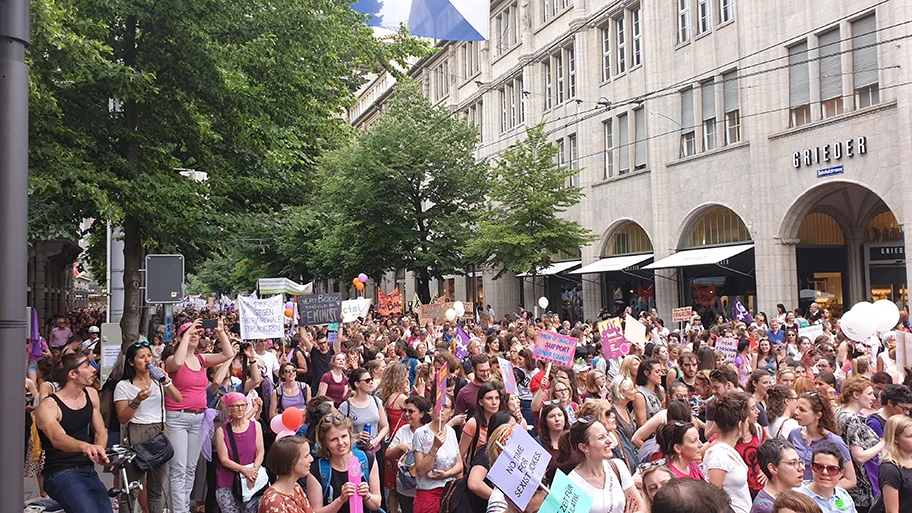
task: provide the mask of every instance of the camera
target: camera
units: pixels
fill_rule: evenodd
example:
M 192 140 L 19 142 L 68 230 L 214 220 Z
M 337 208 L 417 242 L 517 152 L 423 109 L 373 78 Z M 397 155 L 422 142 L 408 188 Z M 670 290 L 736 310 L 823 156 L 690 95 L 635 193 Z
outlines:
M 241 351 L 245 351 L 251 347 L 251 343 L 247 342 L 244 342 L 240 344 L 240 349 Z

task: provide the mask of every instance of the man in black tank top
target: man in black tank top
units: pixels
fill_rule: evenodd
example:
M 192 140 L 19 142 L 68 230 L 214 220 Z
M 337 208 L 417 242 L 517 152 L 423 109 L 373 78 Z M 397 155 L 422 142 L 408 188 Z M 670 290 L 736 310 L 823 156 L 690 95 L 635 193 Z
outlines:
M 87 357 L 79 352 L 62 356 L 62 368 L 58 369 L 57 382 L 64 384 L 59 391 L 42 400 L 38 408 L 36 420 L 42 445 L 45 451 L 45 464 L 42 472 L 45 480 L 45 489 L 50 497 L 59 503 L 67 513 L 110 513 L 112 505 L 106 489 L 95 470 L 95 463 L 108 464 L 106 453 L 107 432 L 99 408 L 99 399 L 96 390 L 91 387 L 95 379 L 96 371 Z

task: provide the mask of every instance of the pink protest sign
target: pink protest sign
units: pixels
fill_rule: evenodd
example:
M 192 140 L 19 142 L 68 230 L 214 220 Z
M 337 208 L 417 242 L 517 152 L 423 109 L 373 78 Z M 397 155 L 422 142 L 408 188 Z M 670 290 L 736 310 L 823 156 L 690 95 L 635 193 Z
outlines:
M 445 366 L 440 369 L 437 375 L 437 385 L 435 393 L 435 415 L 439 416 L 444 404 L 444 402 L 446 395 L 447 367 Z
M 538 331 L 533 353 L 534 358 L 555 364 L 560 366 L 571 367 L 574 359 L 578 338 L 563 335 L 549 331 Z
M 363 498 L 356 492 L 362 480 L 362 474 L 360 461 L 357 456 L 353 455 L 349 461 L 348 472 L 349 482 L 355 485 L 356 493 L 349 498 L 349 508 L 351 513 L 363 513 Z
M 504 383 L 504 387 L 507 394 L 516 394 L 518 393 L 516 381 L 513 371 L 513 366 L 511 362 L 502 358 L 497 358 L 503 379 Z
M 611 318 L 598 323 L 604 353 L 606 359 L 621 358 L 625 356 L 629 353 L 629 344 L 624 336 L 624 332 L 621 326 L 621 318 Z

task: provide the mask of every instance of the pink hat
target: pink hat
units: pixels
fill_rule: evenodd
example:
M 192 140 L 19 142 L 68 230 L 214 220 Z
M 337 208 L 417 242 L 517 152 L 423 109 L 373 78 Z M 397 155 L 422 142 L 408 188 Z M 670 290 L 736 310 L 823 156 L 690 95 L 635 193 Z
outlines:
M 177 336 L 180 337 L 183 335 L 186 330 L 190 328 L 190 327 L 194 324 L 190 322 L 185 322 L 187 323 L 184 323 L 178 328 L 177 332 Z
M 222 403 L 227 407 L 241 401 L 246 402 L 247 398 L 244 394 L 237 392 L 231 392 L 222 396 Z

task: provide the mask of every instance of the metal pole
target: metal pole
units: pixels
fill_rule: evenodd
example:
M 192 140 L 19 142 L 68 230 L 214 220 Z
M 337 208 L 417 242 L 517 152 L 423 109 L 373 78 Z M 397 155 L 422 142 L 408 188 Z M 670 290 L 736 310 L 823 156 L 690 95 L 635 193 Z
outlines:
M 4 191 L 4 201 L 0 201 L 0 347 L 22 349 L 27 335 L 26 305 L 27 275 L 28 128 L 28 69 L 24 60 L 30 32 L 28 0 L 0 0 L 0 191 Z M 0 461 L 8 462 L 0 466 L 0 480 L 4 487 L 0 500 L 0 511 L 19 511 L 24 505 L 24 488 L 23 465 L 13 462 L 21 462 L 24 454 L 25 416 L 22 400 L 22 389 L 25 379 L 25 370 L 21 358 L 1 358 L 0 363 L 0 439 Z

